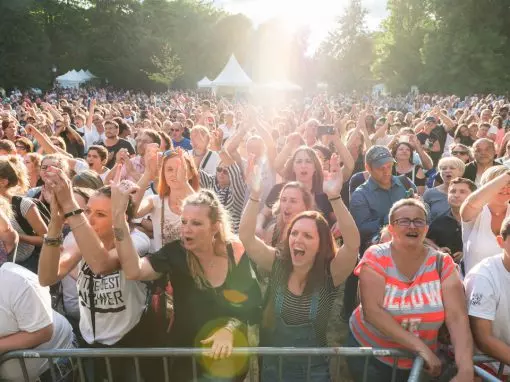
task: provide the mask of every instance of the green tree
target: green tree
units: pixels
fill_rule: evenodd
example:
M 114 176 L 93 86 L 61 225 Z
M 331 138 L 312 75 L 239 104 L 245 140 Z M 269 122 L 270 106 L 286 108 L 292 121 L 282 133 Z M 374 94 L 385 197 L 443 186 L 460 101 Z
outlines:
M 339 18 L 336 28 L 331 32 L 326 40 L 321 46 L 318 53 L 319 64 L 320 66 L 321 78 L 328 83 L 334 88 L 343 91 L 364 91 L 371 87 L 373 80 L 371 66 L 374 59 L 374 51 L 373 38 L 367 31 L 365 23 L 366 11 L 363 7 L 360 0 L 350 0 L 344 14 Z
M 421 85 L 420 81 L 423 73 L 422 50 L 424 43 L 425 37 L 432 29 L 432 23 L 429 0 L 388 0 L 389 15 L 383 23 L 383 32 L 376 35 L 376 59 L 373 67 L 374 75 L 394 93 L 407 93 L 413 85 Z
M 506 19 L 502 15 L 509 14 L 508 2 L 504 0 L 494 0 L 487 3 L 474 0 L 433 0 L 432 7 L 434 18 L 434 29 L 426 36 L 423 51 L 423 58 L 424 68 L 422 77 L 423 89 L 430 91 L 441 91 L 454 92 L 461 95 L 479 92 L 503 92 L 507 91 L 510 79 L 508 71 L 508 60 L 510 56 L 507 47 L 509 35 Z
M 169 89 L 172 84 L 183 72 L 177 55 L 173 53 L 171 48 L 167 43 L 163 48 L 161 54 L 158 56 L 152 56 L 151 60 L 156 69 L 160 71 L 147 74 L 149 79 L 158 83 L 163 84 Z

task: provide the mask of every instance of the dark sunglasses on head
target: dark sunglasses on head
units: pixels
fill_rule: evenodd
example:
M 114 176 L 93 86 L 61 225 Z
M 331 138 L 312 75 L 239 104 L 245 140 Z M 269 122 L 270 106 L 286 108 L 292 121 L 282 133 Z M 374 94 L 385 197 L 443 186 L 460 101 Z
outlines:
M 452 151 L 452 155 L 468 155 L 468 152 L 466 151 Z
M 226 175 L 228 175 L 228 171 L 227 168 L 217 167 L 216 172 L 218 173 L 222 173 Z

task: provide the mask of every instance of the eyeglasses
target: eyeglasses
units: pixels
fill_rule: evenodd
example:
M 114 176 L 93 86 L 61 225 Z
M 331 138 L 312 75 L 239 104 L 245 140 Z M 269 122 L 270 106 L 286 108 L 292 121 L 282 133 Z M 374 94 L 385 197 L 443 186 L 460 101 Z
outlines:
M 178 132 L 181 130 L 178 128 L 172 128 L 170 129 L 169 130 L 169 131 L 174 132 Z
M 17 145 L 15 146 L 17 150 L 18 149 L 22 150 L 27 151 L 27 148 L 23 145 Z
M 228 175 L 228 170 L 227 168 L 217 167 L 216 172 L 219 174 L 223 173 L 224 175 Z
M 452 151 L 452 155 L 468 155 L 468 152 L 466 151 Z
M 396 219 L 391 223 L 393 224 L 402 227 L 410 227 L 412 223 L 413 224 L 415 228 L 422 228 L 427 224 L 426 220 L 419 218 L 412 219 L 408 218 L 399 218 L 401 219 Z

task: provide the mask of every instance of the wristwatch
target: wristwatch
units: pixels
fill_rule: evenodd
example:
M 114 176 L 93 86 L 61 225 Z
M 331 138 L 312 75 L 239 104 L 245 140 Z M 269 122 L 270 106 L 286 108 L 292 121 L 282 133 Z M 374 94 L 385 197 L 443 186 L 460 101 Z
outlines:
M 46 235 L 48 234 L 44 234 L 43 239 L 43 244 L 52 247 L 60 247 L 63 243 L 63 236 L 61 233 L 59 237 L 55 238 L 51 238 Z

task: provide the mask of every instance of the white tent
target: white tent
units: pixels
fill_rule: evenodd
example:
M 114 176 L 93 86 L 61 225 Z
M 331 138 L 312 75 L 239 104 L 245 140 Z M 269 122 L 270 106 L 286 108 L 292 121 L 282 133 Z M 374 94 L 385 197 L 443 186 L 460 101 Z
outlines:
M 211 88 L 213 87 L 212 82 L 206 75 L 203 79 L 197 82 L 197 87 L 200 88 Z
M 97 78 L 93 74 L 88 71 L 81 70 L 78 72 L 74 69 L 56 78 L 56 81 L 60 87 L 67 88 L 78 88 L 82 84 L 92 79 L 93 78 Z
M 233 54 L 232 54 L 229 60 L 224 68 L 221 72 L 212 83 L 212 87 L 219 88 L 224 87 L 236 89 L 237 88 L 249 88 L 253 83 L 250 78 L 244 71 Z

